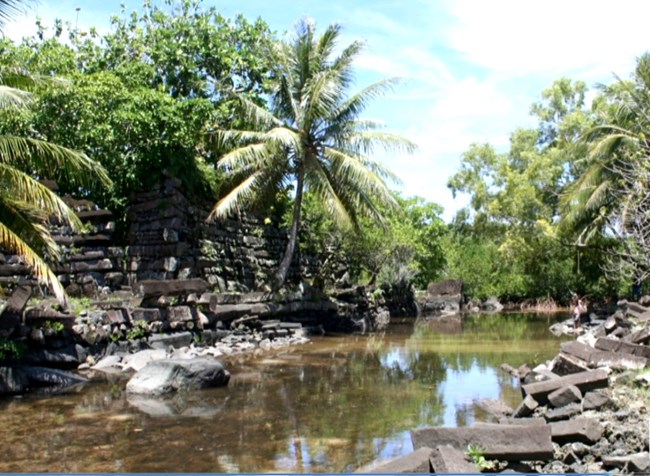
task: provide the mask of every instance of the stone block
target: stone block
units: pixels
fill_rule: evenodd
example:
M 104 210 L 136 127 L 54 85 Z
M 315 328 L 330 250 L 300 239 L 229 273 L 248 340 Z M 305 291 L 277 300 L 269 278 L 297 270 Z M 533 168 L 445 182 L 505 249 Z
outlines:
M 166 312 L 168 321 L 173 323 L 174 322 L 190 322 L 194 320 L 194 316 L 192 310 L 189 306 L 174 306 L 168 308 Z
M 562 407 L 567 405 L 571 403 L 579 402 L 582 398 L 582 394 L 580 390 L 574 385 L 568 385 L 552 392 L 548 396 L 548 400 L 551 405 L 556 408 Z
M 524 418 L 530 416 L 539 405 L 539 404 L 531 395 L 527 395 L 520 404 L 513 412 L 513 417 L 518 418 Z
M 641 474 L 647 474 L 650 469 L 650 453 L 645 452 L 622 456 L 603 456 L 602 460 L 604 468 L 608 469 L 612 469 L 616 468 L 620 469 L 625 468 L 632 473 Z
M 382 464 L 367 471 L 360 470 L 365 473 L 376 474 L 430 474 L 430 458 L 433 452 L 432 448 L 419 448 L 413 452 Z
M 603 369 L 599 369 L 577 373 L 550 380 L 523 385 L 522 390 L 525 395 L 529 395 L 539 402 L 545 404 L 548 400 L 548 395 L 552 392 L 568 385 L 574 385 L 583 393 L 590 390 L 607 387 L 609 384 L 608 372 Z
M 555 442 L 562 445 L 568 443 L 580 442 L 586 444 L 594 444 L 604 435 L 604 429 L 598 420 L 594 419 L 581 417 L 566 421 L 550 423 L 552 439 Z
M 156 308 L 137 308 L 130 310 L 131 320 L 134 322 L 141 320 L 148 322 L 161 321 L 162 319 L 161 310 Z
M 610 403 L 610 398 L 606 392 L 602 390 L 594 390 L 596 391 L 587 392 L 584 396 L 582 403 L 582 407 L 583 411 L 592 410 L 597 410 L 601 408 Z
M 207 289 L 208 285 L 204 280 L 195 278 L 196 279 L 178 280 L 168 280 L 164 281 L 154 280 L 145 280 L 141 281 L 135 285 L 136 292 L 145 298 L 149 298 L 170 295 L 174 296 L 183 295 L 194 293 L 201 294 Z
M 571 403 L 566 405 L 559 408 L 549 409 L 544 415 L 544 419 L 549 422 L 559 421 L 568 419 L 578 415 L 582 412 L 580 403 Z
M 178 348 L 188 346 L 191 344 L 193 337 L 190 332 L 177 332 L 170 334 L 154 334 L 148 337 L 148 343 L 152 349 L 163 349 L 167 350 L 169 347 Z
M 484 456 L 489 459 L 501 459 L 510 461 L 549 460 L 553 457 L 553 448 L 551 440 L 551 430 L 548 425 L 516 426 L 494 424 L 479 427 L 443 428 L 424 428 L 413 430 L 411 436 L 414 448 L 433 447 L 448 445 L 460 451 L 465 451 L 469 445 L 482 448 Z
M 574 356 L 572 356 L 563 352 L 560 352 L 553 361 L 552 368 L 554 373 L 560 376 L 563 376 L 588 371 L 589 369 L 588 363 Z
M 444 474 L 457 474 L 459 473 L 470 474 L 479 472 L 478 468 L 464 452 L 447 445 L 436 447 L 432 453 L 430 459 L 431 469 L 433 473 Z
M 646 358 L 646 359 L 650 358 L 650 347 L 645 345 L 641 345 L 605 338 L 598 338 L 595 343 L 595 348 L 599 350 L 627 354 Z

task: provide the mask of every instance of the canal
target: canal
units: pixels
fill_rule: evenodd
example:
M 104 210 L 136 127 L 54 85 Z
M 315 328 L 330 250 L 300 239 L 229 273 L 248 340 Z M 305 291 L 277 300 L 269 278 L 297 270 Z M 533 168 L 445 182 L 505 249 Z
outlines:
M 521 399 L 517 382 L 498 368 L 504 361 L 515 367 L 525 363 L 534 365 L 552 357 L 559 350 L 559 340 L 547 331 L 550 324 L 565 316 L 525 314 L 495 314 L 417 322 L 410 318 L 393 324 L 385 333 L 364 336 L 358 335 L 314 337 L 311 343 L 258 356 L 237 357 L 226 362 L 233 376 L 228 387 L 177 395 L 165 400 L 127 396 L 124 390 L 126 381 L 118 377 L 91 384 L 78 391 L 60 395 L 13 398 L 1 401 L 0 424 L 0 472 L 218 472 L 222 473 L 315 472 L 347 472 L 411 452 L 410 429 L 428 425 L 463 426 L 490 418 L 475 403 L 484 398 L 501 399 L 515 407 Z

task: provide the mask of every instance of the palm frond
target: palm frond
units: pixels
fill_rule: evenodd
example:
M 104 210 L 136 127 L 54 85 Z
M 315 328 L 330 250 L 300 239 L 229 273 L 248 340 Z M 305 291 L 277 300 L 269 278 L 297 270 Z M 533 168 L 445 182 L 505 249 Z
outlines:
M 67 298 L 64 289 L 54 273 L 44 260 L 40 257 L 38 253 L 33 249 L 19 236 L 8 226 L 2 221 L 0 221 L 0 242 L 6 251 L 22 256 L 26 263 L 32 270 L 36 278 L 43 284 L 50 288 L 58 301 L 65 307 L 67 307 Z
M 0 163 L 0 183 L 5 191 L 5 193 L 10 193 L 13 200 L 27 204 L 32 208 L 38 210 L 46 215 L 55 217 L 68 224 L 75 230 L 81 230 L 81 222 L 77 216 L 63 201 L 58 195 L 29 175 L 4 163 Z
M 86 154 L 53 144 L 42 140 L 8 135 L 1 135 L 0 140 L 0 163 L 7 164 L 24 169 L 29 169 L 44 178 L 53 178 L 81 186 L 89 186 L 98 185 L 109 186 L 113 183 L 108 176 L 106 170 L 99 164 L 89 158 Z
M 0 108 L 4 109 L 9 108 L 23 109 L 29 106 L 33 101 L 33 97 L 29 92 L 16 88 L 11 87 L 4 85 L 0 85 Z

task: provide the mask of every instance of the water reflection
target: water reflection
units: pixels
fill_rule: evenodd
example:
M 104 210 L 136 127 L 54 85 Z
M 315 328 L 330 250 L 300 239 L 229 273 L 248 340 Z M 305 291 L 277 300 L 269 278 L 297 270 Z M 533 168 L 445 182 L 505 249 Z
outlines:
M 531 315 L 493 315 L 461 320 L 398 324 L 382 335 L 321 338 L 310 344 L 254 359 L 233 360 L 228 364 L 233 376 L 229 387 L 185 394 L 162 400 L 126 397 L 123 381 L 91 385 L 76 394 L 44 398 L 28 397 L 1 402 L 0 435 L 5 443 L 0 450 L 0 471 L 108 472 L 337 472 L 352 471 L 375 460 L 392 458 L 411 451 L 409 429 L 426 425 L 464 425 L 486 417 L 473 403 L 480 398 L 500 398 L 515 405 L 521 397 L 511 378 L 497 369 L 505 361 L 514 366 L 541 361 L 558 351 L 558 341 L 547 331 L 548 321 Z

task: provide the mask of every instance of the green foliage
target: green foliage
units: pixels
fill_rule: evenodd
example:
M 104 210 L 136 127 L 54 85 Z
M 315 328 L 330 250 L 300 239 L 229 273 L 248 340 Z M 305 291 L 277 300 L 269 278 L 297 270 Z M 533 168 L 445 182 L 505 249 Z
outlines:
M 261 19 L 251 23 L 241 17 L 231 20 L 224 18 L 213 8 L 203 8 L 199 0 L 166 0 L 162 6 L 145 0 L 140 12 L 129 13 L 125 10 L 111 20 L 112 31 L 100 36 L 94 28 L 82 32 L 57 20 L 51 32 L 38 21 L 39 33 L 16 47 L 8 40 L 0 41 L 0 67 L 20 70 L 25 69 L 46 77 L 56 74 L 67 79 L 65 86 L 46 84 L 34 91 L 35 108 L 27 113 L 0 116 L 0 130 L 16 130 L 33 133 L 72 148 L 85 151 L 104 165 L 115 182 L 114 188 L 91 197 L 111 209 L 118 216 L 118 225 L 123 222 L 131 194 L 168 175 L 180 178 L 194 196 L 215 199 L 221 180 L 214 167 L 214 158 L 204 147 L 206 134 L 216 126 L 248 126 L 236 112 L 232 95 L 236 93 L 262 104 L 270 69 L 268 52 L 273 37 Z M 88 188 L 80 190 L 62 183 L 62 191 L 89 194 Z
M 130 340 L 139 339 L 145 337 L 150 333 L 148 325 L 146 321 L 142 320 L 138 320 L 133 323 L 132 328 L 128 332 L 126 337 Z
M 443 238 L 448 230 L 440 216 L 442 207 L 418 197 L 406 199 L 396 196 L 397 208 L 381 210 L 385 217 L 385 226 L 381 227 L 367 219 L 361 219 L 359 228 L 340 229 L 333 221 L 313 195 L 307 194 L 303 203 L 304 212 L 301 233 L 301 247 L 303 253 L 323 256 L 322 280 L 337 276 L 337 270 L 345 270 L 352 281 L 379 285 L 407 282 L 423 288 L 441 276 L 445 266 L 445 251 L 443 247 Z
M 48 329 L 52 331 L 57 334 L 63 332 L 64 328 L 65 328 L 63 323 L 59 321 L 56 321 L 46 320 L 43 326 L 44 329 Z
M 0 337 L 0 361 L 19 359 L 23 355 L 26 350 L 26 347 L 24 343 L 10 338 L 4 337 Z
M 481 471 L 486 470 L 494 470 L 495 466 L 494 462 L 486 460 L 485 455 L 484 457 L 485 450 L 478 446 L 470 444 L 467 448 L 467 453 L 473 462 Z
M 536 129 L 518 129 L 511 134 L 509 150 L 498 153 L 490 144 L 474 144 L 463 156 L 460 170 L 448 181 L 453 193 L 469 193 L 471 210 L 464 210 L 457 215 L 451 228 L 453 232 L 447 243 L 448 261 L 447 277 L 464 279 L 470 295 L 483 298 L 492 294 L 513 299 L 550 297 L 561 302 L 567 302 L 572 292 L 583 294 L 594 291 L 599 297 L 617 287 L 603 278 L 603 271 L 593 264 L 602 260 L 602 253 L 575 247 L 576 231 L 558 225 L 562 210 L 561 199 L 585 167 L 582 159 L 588 150 L 582 138 L 598 121 L 598 115 L 606 108 L 596 100 L 590 110 L 585 103 L 586 85 L 563 78 L 542 93 L 542 101 L 532 106 L 532 112 L 539 121 Z M 612 246 L 601 241 L 600 245 Z

